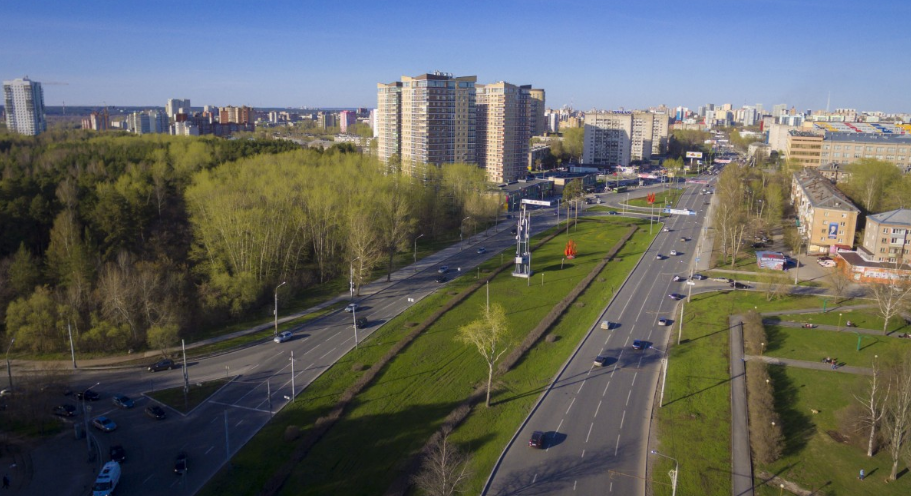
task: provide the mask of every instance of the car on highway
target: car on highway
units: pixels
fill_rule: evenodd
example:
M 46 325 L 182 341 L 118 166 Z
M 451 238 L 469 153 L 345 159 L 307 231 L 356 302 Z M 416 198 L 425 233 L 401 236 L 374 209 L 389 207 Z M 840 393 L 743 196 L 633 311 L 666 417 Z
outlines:
M 634 340 L 632 345 L 632 349 L 635 350 L 641 350 L 639 351 L 646 349 L 650 347 L 650 343 L 648 341 L 640 340 Z
M 596 366 L 601 367 L 606 366 L 609 362 L 609 357 L 601 355 L 598 355 L 594 360 L 594 361 L 593 365 Z
M 681 237 L 680 240 L 682 242 L 687 242 L 688 240 L 689 239 L 685 237 Z
M 369 322 L 367 318 L 362 316 L 363 317 L 358 317 L 355 323 L 358 329 L 362 329 L 368 327 Z
M 602 321 L 600 326 L 602 330 L 603 329 L 608 330 L 612 329 L 613 325 L 613 323 L 609 321 Z
M 684 295 L 679 294 L 675 293 L 672 293 L 668 295 L 669 298 L 673 300 L 680 300 L 684 298 Z
M 677 282 L 686 281 L 687 279 L 688 278 L 684 277 L 678 275 L 674 275 L 673 278 L 673 282 Z
M 477 254 L 483 254 L 487 251 L 485 247 L 478 247 L 476 251 Z
M 126 452 L 124 448 L 120 445 L 115 445 L 110 447 L 109 451 L 110 459 L 119 463 L 125 462 L 126 456 Z
M 708 279 L 708 277 L 704 275 L 700 274 L 694 274 L 692 277 L 692 279 L 697 280 L 704 280 Z
M 675 250 L 671 250 L 670 253 L 671 256 L 674 256 L 678 255 L 678 252 Z
M 662 232 L 670 232 L 672 231 L 668 228 L 666 227 L 662 229 Z
M 98 429 L 105 432 L 110 432 L 116 429 L 117 425 L 114 421 L 109 418 L 105 416 L 100 416 L 92 419 L 92 425 Z
M 347 305 L 344 310 L 348 313 L 351 313 L 357 310 L 358 306 L 358 304 L 353 302 Z
M 747 285 L 739 282 L 732 282 L 728 284 L 730 285 L 729 286 L 735 289 L 748 289 L 751 287 Z
M 666 326 L 670 325 L 670 323 L 669 319 L 663 318 L 662 318 L 658 320 L 658 325 L 662 326 Z
M 64 417 L 71 417 L 76 415 L 76 409 L 74 405 L 68 404 L 63 404 L 55 406 L 52 410 L 53 414 L 57 416 Z
M 68 385 L 60 383 L 49 383 L 41 386 L 40 391 L 43 393 L 58 394 L 66 396 L 73 394 L 72 389 Z
M 711 279 L 712 281 L 728 283 L 734 282 L 732 279 L 723 277 L 715 277 Z
M 134 401 L 130 398 L 124 395 L 119 394 L 115 394 L 112 399 L 113 405 L 119 408 L 125 409 L 134 408 Z
M 440 266 L 437 271 L 440 274 L 445 274 L 449 271 L 449 267 L 444 265 L 445 266 Z
M 188 469 L 188 454 L 184 451 L 180 451 L 175 459 L 174 466 L 174 473 L 179 475 L 183 475 L 187 473 Z
M 157 405 L 151 405 L 146 407 L 144 411 L 146 415 L 157 420 L 163 420 L 166 416 L 164 409 Z
M 179 368 L 179 365 L 172 360 L 168 359 L 163 359 L 149 366 L 148 369 L 151 372 L 155 372 L 172 369 Z
M 663 260 L 664 256 L 659 253 L 660 254 L 656 254 L 656 260 Z
M 447 281 L 447 280 L 446 276 L 442 275 L 435 277 L 435 282 L 439 283 L 443 283 Z
M 283 343 L 283 342 L 291 340 L 293 334 L 289 331 L 284 331 L 275 336 L 276 337 L 272 340 L 276 343 Z
M 543 449 L 544 447 L 545 433 L 542 431 L 534 431 L 529 441 L 529 447 L 539 449 Z
M 96 392 L 90 389 L 88 389 L 81 392 L 77 392 L 74 397 L 78 400 L 92 401 L 96 401 L 100 399 L 100 395 Z
M 619 215 L 619 212 L 615 211 L 610 211 L 609 210 L 608 215 Z

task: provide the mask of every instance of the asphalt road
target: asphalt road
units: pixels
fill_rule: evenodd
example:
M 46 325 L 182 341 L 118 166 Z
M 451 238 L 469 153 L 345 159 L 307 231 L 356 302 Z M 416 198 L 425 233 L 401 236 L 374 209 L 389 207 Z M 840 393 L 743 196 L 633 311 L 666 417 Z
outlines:
M 32 478 L 16 492 L 22 494 L 84 495 L 112 445 L 121 444 L 128 452 L 117 493 L 140 496 L 165 494 L 186 495 L 196 493 L 234 453 L 268 422 L 273 414 L 292 399 L 291 351 L 294 352 L 294 389 L 297 394 L 354 347 L 353 315 L 340 311 L 294 330 L 294 339 L 280 344 L 268 342 L 224 355 L 188 362 L 188 373 L 191 384 L 223 377 L 234 378 L 231 382 L 186 416 L 168 408 L 166 420 L 154 420 L 142 412 L 152 400 L 143 396 L 143 392 L 181 386 L 184 378 L 180 369 L 153 373 L 137 368 L 100 371 L 77 370 L 73 379 L 73 390 L 91 387 L 102 395 L 98 402 L 89 402 L 89 418 L 104 414 L 117 423 L 118 429 L 106 434 L 89 426 L 89 433 L 101 454 L 94 463 L 86 464 L 87 452 L 86 441 L 74 441 L 72 434 L 61 436 L 38 448 L 32 455 Z M 358 332 L 359 341 L 363 341 L 384 322 L 396 316 L 411 305 L 445 285 L 435 282 L 440 264 L 449 266 L 448 280 L 463 274 L 472 275 L 471 270 L 480 263 L 515 245 L 514 235 L 508 233 L 516 218 L 501 222 L 499 232 L 485 239 L 477 235 L 470 244 L 452 246 L 406 269 L 407 277 L 360 301 L 357 317 L 368 317 L 369 327 Z M 552 209 L 541 209 L 533 215 L 532 230 L 536 234 L 552 226 L 556 220 Z M 189 453 L 188 473 L 183 477 L 173 474 L 173 461 L 180 450 Z M 136 400 L 136 406 L 128 410 L 116 409 L 110 401 L 113 393 L 126 394 Z M 58 475 L 73 482 L 63 485 L 59 479 L 45 474 Z M 487 247 L 487 254 L 477 254 L 478 246 Z M 83 422 L 81 412 L 73 421 Z
M 685 294 L 687 286 L 681 282 L 672 282 L 673 274 L 689 275 L 709 197 L 699 194 L 702 186 L 687 186 L 677 208 L 696 210 L 696 216 L 672 216 L 666 220 L 670 233 L 660 233 L 639 264 L 564 369 L 558 376 L 504 454 L 495 470 L 485 494 L 497 495 L 564 494 L 599 494 L 640 495 L 645 493 L 649 419 L 659 377 L 664 345 L 671 328 L 657 325 L 658 318 L 676 319 L 671 313 L 676 302 L 667 296 L 671 293 Z M 528 441 L 534 431 L 545 431 L 545 449 L 528 448 Z M 631 349 L 635 339 L 654 343 L 654 347 L 639 351 Z M 609 356 L 609 362 L 603 367 L 593 366 L 593 359 L 599 355 Z M 611 330 L 602 330 L 598 324 L 602 319 L 615 323 Z M 681 253 L 676 256 L 668 256 L 672 249 Z M 658 253 L 668 258 L 655 260 Z

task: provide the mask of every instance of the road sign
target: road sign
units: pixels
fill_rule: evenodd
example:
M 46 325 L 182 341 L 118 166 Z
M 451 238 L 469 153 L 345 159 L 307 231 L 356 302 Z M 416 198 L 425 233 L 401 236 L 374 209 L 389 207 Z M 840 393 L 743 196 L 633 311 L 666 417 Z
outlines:
M 523 199 L 522 198 L 521 203 L 535 205 L 546 206 L 550 206 L 553 204 L 549 201 L 547 201 L 528 199 Z
M 678 215 L 695 215 L 696 213 L 695 211 L 689 210 L 682 210 L 678 209 L 664 208 L 663 213 L 673 214 Z

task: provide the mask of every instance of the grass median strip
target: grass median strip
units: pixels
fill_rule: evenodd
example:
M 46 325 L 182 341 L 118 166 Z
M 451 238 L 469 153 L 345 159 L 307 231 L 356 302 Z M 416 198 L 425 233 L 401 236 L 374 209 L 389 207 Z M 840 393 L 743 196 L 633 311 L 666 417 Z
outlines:
M 169 407 L 182 413 L 187 413 L 203 402 L 231 380 L 228 378 L 222 378 L 202 383 L 190 383 L 188 391 L 184 395 L 184 387 L 179 387 L 166 389 L 145 393 L 145 395 Z

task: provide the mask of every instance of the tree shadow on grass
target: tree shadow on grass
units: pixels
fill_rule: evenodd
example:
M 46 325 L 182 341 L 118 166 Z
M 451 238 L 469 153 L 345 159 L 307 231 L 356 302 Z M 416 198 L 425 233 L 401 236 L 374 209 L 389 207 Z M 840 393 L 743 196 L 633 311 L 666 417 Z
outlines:
M 787 334 L 782 330 L 783 328 L 773 325 L 765 325 L 766 337 L 766 343 L 765 348 L 766 352 L 769 352 L 781 350 L 784 346 L 787 336 Z
M 785 444 L 782 456 L 788 456 L 796 454 L 803 450 L 816 431 L 816 426 L 812 421 L 811 417 L 797 410 L 797 399 L 800 391 L 805 385 L 795 384 L 786 373 L 786 366 L 768 366 L 768 373 L 774 384 L 774 397 L 775 409 L 781 417 L 782 428 L 785 439 Z

